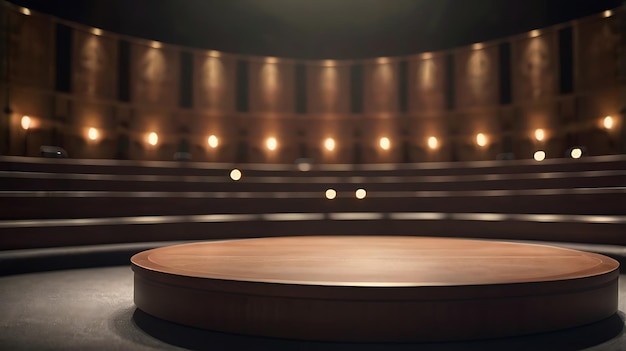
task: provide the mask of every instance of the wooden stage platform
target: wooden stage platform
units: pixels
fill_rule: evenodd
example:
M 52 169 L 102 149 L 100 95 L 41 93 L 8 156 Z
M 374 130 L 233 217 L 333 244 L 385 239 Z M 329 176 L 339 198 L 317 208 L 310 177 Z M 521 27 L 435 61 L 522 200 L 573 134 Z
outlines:
M 408 342 L 466 340 L 514 336 L 558 330 L 593 323 L 609 317 L 617 312 L 619 263 L 602 255 L 548 246 L 479 240 L 419 237 L 377 236 L 315 236 L 266 238 L 196 243 L 165 247 L 141 252 L 131 258 L 135 279 L 135 305 L 150 315 L 182 324 L 216 331 L 294 339 L 365 342 Z

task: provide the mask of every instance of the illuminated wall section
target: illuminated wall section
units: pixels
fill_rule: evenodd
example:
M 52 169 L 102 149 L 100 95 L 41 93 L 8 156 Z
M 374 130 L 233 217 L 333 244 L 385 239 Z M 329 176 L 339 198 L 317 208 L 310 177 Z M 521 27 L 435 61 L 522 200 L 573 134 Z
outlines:
M 408 63 L 408 97 L 408 109 L 411 114 L 427 114 L 440 111 L 445 110 L 446 106 L 445 84 L 446 80 L 446 63 L 444 54 L 437 54 L 427 53 L 410 57 Z
M 446 81 L 447 77 L 446 62 L 446 55 L 442 53 L 424 53 L 408 57 L 408 95 L 407 102 L 408 112 L 411 117 L 407 122 L 408 135 L 405 141 L 409 145 L 401 145 L 401 152 L 408 152 L 412 162 L 431 161 L 442 161 L 447 160 L 448 149 L 451 144 L 446 141 L 447 130 L 446 123 Z M 428 140 L 431 136 L 437 138 L 437 147 L 433 149 L 428 148 Z
M 54 24 L 48 17 L 36 15 L 25 15 L 19 12 L 8 11 L 8 25 L 12 29 L 9 35 L 9 41 L 8 56 L 10 63 L 10 67 L 9 78 L 11 82 L 17 85 L 49 89 L 53 87 L 53 44 Z
M 25 15 L 18 12 L 8 11 L 8 17 L 9 21 L 8 25 L 12 28 L 9 39 L 10 80 L 13 84 L 39 88 L 44 89 L 51 89 L 53 86 L 54 44 L 54 24 L 49 17 L 34 14 L 30 15 Z
M 117 50 L 117 40 L 102 35 L 100 30 L 94 29 L 89 31 L 85 30 L 75 29 L 73 32 L 73 49 L 72 90 L 74 94 L 100 98 L 105 99 L 115 99 L 117 96 L 117 65 L 118 61 Z
M 226 56 L 218 52 L 209 51 L 207 52 L 196 52 L 194 55 L 194 108 L 208 112 L 233 112 L 235 109 L 235 83 L 236 59 Z
M 530 32 L 526 35 L 519 36 L 513 39 L 512 44 L 512 94 L 514 102 L 527 102 L 552 97 L 558 93 L 559 71 L 559 62 L 557 36 L 557 31 L 553 29 L 547 29 L 545 30 L 535 30 Z
M 399 91 L 398 70 L 399 64 L 397 61 L 385 58 L 381 58 L 364 63 L 364 113 L 368 114 L 391 113 L 397 113 L 399 110 Z
M 556 103 L 546 103 L 544 104 L 529 105 L 517 111 L 514 129 L 516 133 L 517 141 L 514 146 L 514 152 L 518 158 L 532 158 L 533 153 L 538 150 L 544 150 L 548 158 L 561 157 L 565 154 L 567 139 L 574 139 L 576 127 L 569 126 L 565 126 L 560 119 L 559 112 L 559 105 Z M 537 129 L 542 129 L 544 132 L 543 140 L 537 140 L 535 133 Z
M 283 59 L 269 58 L 256 58 L 249 62 L 249 113 L 293 113 L 295 110 L 295 70 L 294 63 Z
M 455 51 L 454 55 L 455 73 L 455 105 L 457 112 L 451 120 L 452 128 L 458 131 L 457 136 L 456 149 L 458 160 L 469 160 L 494 159 L 498 153 L 502 152 L 500 123 L 498 119 L 499 93 L 499 65 L 498 46 L 479 43 Z M 488 142 L 483 146 L 477 145 L 475 140 L 478 133 L 484 134 Z
M 517 158 L 532 158 L 533 153 L 539 149 L 544 150 L 548 158 L 564 155 L 564 140 L 569 137 L 565 128 L 559 128 L 562 124 L 559 114 L 559 106 L 557 101 L 553 99 L 559 92 L 559 78 L 558 32 L 554 27 L 549 29 L 535 30 L 513 38 L 511 43 L 512 85 L 512 97 L 514 103 L 523 103 L 515 112 L 513 129 L 517 139 L 514 149 Z M 547 132 L 544 140 L 540 142 L 534 139 L 533 133 L 537 129 L 543 129 Z
M 308 151 L 308 157 L 313 159 L 315 162 L 330 163 L 351 162 L 352 150 L 354 139 L 353 131 L 356 125 L 363 121 L 361 120 L 357 121 L 348 115 L 324 114 L 326 115 L 317 115 L 314 119 L 306 117 L 298 120 L 298 129 L 307 131 L 305 137 L 299 139 L 307 145 Z
M 185 140 L 194 160 L 233 162 L 292 162 L 303 154 L 317 162 L 407 162 L 492 159 L 511 147 L 517 159 L 530 159 L 536 150 L 545 150 L 547 158 L 562 157 L 569 146 L 586 146 L 587 155 L 618 153 L 624 141 L 618 62 L 624 39 L 619 30 L 620 14 L 609 11 L 577 21 L 504 39 L 510 43 L 511 104 L 500 105 L 499 74 L 506 72 L 500 65 L 500 46 L 487 43 L 436 53 L 425 53 L 399 58 L 381 58 L 358 61 L 296 61 L 281 58 L 243 57 L 216 52 L 185 49 L 193 55 L 182 55 L 185 72 L 181 77 L 181 51 L 173 47 L 132 37 L 120 43 L 116 37 L 81 25 L 69 24 L 10 5 L 5 7 L 10 30 L 6 42 L 10 89 L 3 91 L 13 111 L 10 121 L 2 124 L 2 135 L 10 134 L 9 154 L 37 154 L 40 145 L 62 140 L 72 157 L 115 157 L 121 149 L 125 154 L 121 158 L 170 160 Z M 307 109 L 296 112 L 296 67 L 304 66 L 306 85 L 306 101 L 298 100 Z M 362 85 L 362 112 L 352 114 L 351 79 Z M 237 112 L 235 102 L 238 78 L 246 82 L 248 106 Z M 191 71 L 192 98 L 179 102 L 181 78 L 188 83 Z M 120 69 L 129 70 L 128 88 L 118 92 Z M 558 77 L 574 65 L 573 92 L 569 80 Z M 399 107 L 406 80 L 406 117 Z M 454 89 L 447 85 L 450 62 L 454 68 Z M 20 121 L 26 114 L 32 119 L 28 129 L 20 128 Z M 560 49 L 567 51 L 573 46 L 574 57 L 559 58 Z M 453 93 L 454 107 L 450 111 L 446 99 Z M 269 139 L 276 138 L 273 150 L 266 146 Z M 236 71 L 245 67 L 247 75 L 239 77 Z M 71 63 L 56 60 L 71 55 Z M 211 147 L 210 135 L 220 141 Z M 602 122 L 610 115 L 610 128 Z M 541 140 L 536 137 L 538 128 L 543 131 Z M 478 145 L 478 133 L 485 145 Z
M 9 149 L 12 154 L 23 154 L 25 148 L 29 155 L 37 154 L 39 145 L 48 142 L 49 135 L 44 131 L 50 127 L 51 112 L 50 108 L 54 97 L 49 93 L 54 87 L 54 65 L 55 25 L 50 17 L 20 12 L 7 11 L 8 25 L 11 29 L 8 38 L 9 81 L 12 85 L 9 98 L 10 104 L 13 114 L 6 128 L 10 128 L 11 134 Z M 31 129 L 26 133 L 20 128 L 20 121 L 23 115 L 28 115 L 32 117 Z M 24 137 L 27 139 L 27 147 L 25 147 Z
M 617 145 L 619 145 L 619 130 L 623 122 L 619 112 L 626 104 L 619 95 L 619 57 L 625 53 L 620 51 L 620 41 L 624 39 L 620 37 L 620 18 L 608 11 L 601 15 L 588 18 L 576 23 L 574 30 L 576 40 L 576 61 L 577 73 L 575 81 L 575 90 L 583 95 L 577 101 L 579 119 L 585 121 L 591 126 L 585 132 L 578 135 L 577 143 L 588 147 L 589 154 L 608 154 L 618 152 Z M 606 129 L 598 122 L 606 116 L 611 116 L 620 126 L 610 130 Z M 593 148 L 588 146 L 593 144 Z
M 476 44 L 470 48 L 455 52 L 455 75 L 456 79 L 455 90 L 455 100 L 457 109 L 476 107 L 494 106 L 499 104 L 499 69 L 498 46 L 485 46 L 482 44 Z
M 194 55 L 193 72 L 193 100 L 194 112 L 187 114 L 188 127 L 192 137 L 190 141 L 193 160 L 212 161 L 229 161 L 233 160 L 238 139 L 236 122 L 232 120 L 235 110 L 236 58 L 216 51 L 196 51 Z M 208 138 L 212 135 L 217 139 L 218 143 L 217 147 L 210 147 Z
M 331 60 L 326 60 L 322 61 L 316 61 L 307 63 L 307 113 L 318 114 L 334 113 L 345 114 L 350 112 L 350 68 L 349 64 L 344 62 Z
M 73 126 L 71 130 L 65 129 L 65 146 L 74 150 L 71 157 L 113 157 L 115 153 L 114 149 L 116 135 L 114 134 L 115 126 L 111 106 L 106 102 L 117 99 L 118 46 L 116 39 L 104 35 L 100 29 L 74 28 L 72 32 L 72 59 L 71 84 L 72 92 L 81 98 L 70 101 L 71 107 L 66 113 L 66 124 Z
M 574 28 L 577 39 L 577 78 L 575 82 L 577 91 L 601 90 L 615 87 L 618 83 L 618 61 L 620 45 L 619 24 L 619 18 L 613 16 L 606 18 L 599 16 L 579 21 Z
M 406 138 L 409 148 L 410 158 L 412 162 L 433 161 L 448 161 L 450 156 L 450 149 L 453 145 L 450 138 L 446 115 L 434 115 L 430 116 L 422 116 L 415 118 L 411 118 L 406 121 L 406 127 L 409 132 Z M 429 147 L 428 140 L 433 136 L 437 141 L 435 147 Z
M 146 42 L 145 44 L 137 43 L 131 44 L 131 75 L 130 79 L 131 91 L 131 102 L 139 104 L 146 104 L 176 107 L 179 99 L 179 70 L 180 66 L 179 59 L 179 52 L 165 48 L 159 43 L 152 43 Z
M 157 42 L 131 42 L 130 65 L 131 69 L 130 80 L 131 101 L 137 106 L 130 121 L 131 140 L 130 157 L 138 159 L 172 159 L 177 149 L 183 134 L 181 121 L 177 120 L 175 112 L 178 107 L 180 93 L 179 89 L 180 51 L 170 49 Z M 153 132 L 158 134 L 158 142 L 155 146 L 148 143 L 148 135 Z

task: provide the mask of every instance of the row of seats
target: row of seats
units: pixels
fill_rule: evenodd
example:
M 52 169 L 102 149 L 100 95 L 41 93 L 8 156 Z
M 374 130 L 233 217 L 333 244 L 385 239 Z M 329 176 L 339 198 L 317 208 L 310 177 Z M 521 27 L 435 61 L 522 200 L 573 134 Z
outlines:
M 494 161 L 463 163 L 390 164 L 372 165 L 310 165 L 309 171 L 300 171 L 296 165 L 236 165 L 197 163 L 27 158 L 0 156 L 0 237 L 0 248 L 7 249 L 171 240 L 199 240 L 292 235 L 421 235 L 625 244 L 626 222 L 626 156 L 608 156 L 538 162 L 520 161 Z M 239 181 L 231 180 L 229 173 L 236 166 L 244 174 Z M 366 190 L 365 198 L 357 199 L 354 192 L 358 189 Z M 326 198 L 328 188 L 337 191 L 334 199 Z

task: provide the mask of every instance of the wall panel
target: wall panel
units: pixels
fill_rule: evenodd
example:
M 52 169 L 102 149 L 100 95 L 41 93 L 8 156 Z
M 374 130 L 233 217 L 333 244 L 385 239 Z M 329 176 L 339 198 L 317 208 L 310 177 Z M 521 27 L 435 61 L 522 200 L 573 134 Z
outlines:
M 130 74 L 131 98 L 132 103 L 156 105 L 171 107 L 177 107 L 180 94 L 179 91 L 180 80 L 179 75 L 180 67 L 179 60 L 180 56 L 178 51 L 160 47 L 160 45 L 153 44 L 152 46 L 147 44 L 131 43 L 131 70 Z
M 318 62 L 307 64 L 307 112 L 314 114 L 337 113 L 348 113 L 350 110 L 350 66 L 343 64 L 326 63 L 323 61 Z
M 408 78 L 408 111 L 411 113 L 419 113 L 441 111 L 446 108 L 446 91 L 445 87 L 446 81 L 446 63 L 444 55 L 425 54 L 416 56 L 409 59 Z
M 577 91 L 587 91 L 597 89 L 601 90 L 604 89 L 614 87 L 618 84 L 618 65 L 620 37 L 618 32 L 619 28 L 618 18 L 614 16 L 607 18 L 601 18 L 598 16 L 578 22 L 574 27 L 577 52 L 577 78 L 575 82 Z
M 249 64 L 249 85 L 250 89 L 249 102 L 249 111 L 252 113 L 291 113 L 295 111 L 295 68 L 293 63 L 280 61 L 269 58 L 264 61 L 251 61 Z
M 474 107 L 498 105 L 499 101 L 499 67 L 498 46 L 492 46 L 484 47 L 478 43 L 477 46 L 470 49 L 457 51 L 455 54 L 455 95 L 456 107 L 460 109 Z
M 527 36 L 514 38 L 512 42 L 512 62 L 513 102 L 523 102 L 552 97 L 558 93 L 559 81 L 559 61 L 557 39 L 557 31 L 552 28 L 539 31 L 540 30 L 530 32 Z
M 72 90 L 74 94 L 107 99 L 114 99 L 117 95 L 117 74 L 118 66 L 117 40 L 109 37 L 96 35 L 86 31 L 78 29 L 73 29 L 72 65 Z
M 194 95 L 194 108 L 214 112 L 234 112 L 235 108 L 235 91 L 236 71 L 237 61 L 233 58 L 224 57 L 211 52 L 201 53 L 197 52 L 194 56 L 194 73 L 193 77 Z
M 9 51 L 10 71 L 9 78 L 12 83 L 44 89 L 51 89 L 53 85 L 54 74 L 53 70 L 54 60 L 54 39 L 55 27 L 53 22 L 50 17 L 45 16 L 33 15 L 27 16 L 20 13 L 9 11 L 8 21 L 11 29 L 10 36 Z
M 399 62 L 387 60 L 377 60 L 365 63 L 364 68 L 364 114 L 396 113 L 399 111 L 399 71 Z

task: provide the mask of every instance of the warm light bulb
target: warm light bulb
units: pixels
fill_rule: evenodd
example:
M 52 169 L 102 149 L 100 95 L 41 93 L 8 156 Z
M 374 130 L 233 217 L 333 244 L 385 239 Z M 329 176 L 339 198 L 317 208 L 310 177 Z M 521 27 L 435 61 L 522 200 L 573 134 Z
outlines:
M 540 150 L 534 153 L 534 159 L 537 161 L 543 161 L 546 157 L 546 153 L 544 151 Z
M 235 181 L 239 181 L 242 177 L 242 173 L 241 171 L 237 169 L 232 169 L 230 173 L 230 178 Z
M 98 28 L 92 28 L 91 33 L 97 36 L 103 35 L 102 34 L 102 30 Z
M 267 149 L 272 151 L 277 149 L 277 140 L 273 137 L 271 137 L 266 140 L 266 145 Z
M 324 143 L 324 145 L 325 149 L 329 151 L 333 151 L 335 148 L 335 142 L 333 138 L 327 138 Z
M 438 141 L 436 137 L 432 136 L 428 138 L 428 147 L 431 149 L 436 149 L 438 146 Z
M 208 145 L 212 148 L 216 148 L 218 146 L 219 142 L 218 138 L 214 135 L 212 135 L 208 137 Z
M 30 117 L 25 115 L 26 116 L 23 116 L 20 123 L 22 128 L 22 129 L 27 130 L 30 128 L 32 122 Z
M 151 47 L 157 49 L 161 48 L 162 46 L 160 42 L 156 41 L 152 41 L 151 43 Z
M 379 139 L 379 144 L 381 148 L 381 149 L 385 150 L 389 150 L 390 146 L 390 141 L 387 137 L 383 137 Z
M 356 190 L 355 195 L 356 198 L 359 199 L 364 199 L 366 196 L 366 190 L 361 188 L 361 189 Z
M 21 13 L 28 16 L 32 14 L 31 13 L 30 9 L 24 7 L 23 6 L 20 10 Z
M 483 147 L 487 144 L 487 140 L 486 136 L 482 133 L 478 133 L 476 136 L 476 144 L 479 146 Z
M 603 17 L 606 18 L 611 17 L 613 14 L 612 10 L 607 10 L 603 12 Z
M 583 152 L 581 148 L 573 148 L 570 153 L 571 158 L 576 159 L 578 159 L 582 157 Z
M 535 137 L 535 138 L 537 141 L 541 141 L 544 140 L 545 136 L 545 133 L 543 129 L 536 129 L 534 133 Z
M 148 137 L 148 143 L 153 146 L 157 145 L 158 141 L 158 134 L 154 132 L 151 132 Z
M 93 141 L 97 140 L 99 136 L 99 133 L 97 129 L 95 128 L 89 128 L 88 133 L 88 138 Z
M 327 191 L 326 189 L 325 195 L 327 199 L 331 200 L 336 198 L 337 192 L 333 189 L 328 189 Z
M 612 129 L 614 122 L 612 117 L 610 116 L 606 116 L 603 121 L 603 125 L 605 129 Z

